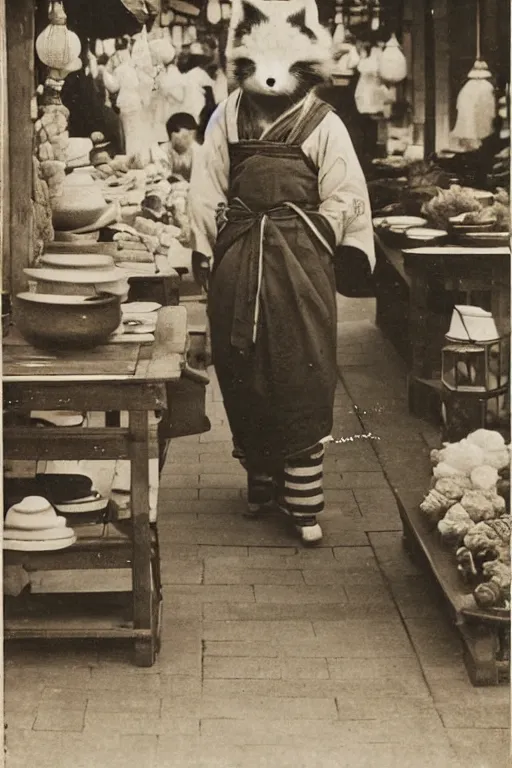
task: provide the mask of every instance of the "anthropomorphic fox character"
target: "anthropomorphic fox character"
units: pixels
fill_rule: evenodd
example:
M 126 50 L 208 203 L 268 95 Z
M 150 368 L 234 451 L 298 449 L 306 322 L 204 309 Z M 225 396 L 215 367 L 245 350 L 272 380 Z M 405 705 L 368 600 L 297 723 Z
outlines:
M 375 260 L 369 201 L 364 177 L 345 126 L 332 109 L 315 95 L 316 86 L 328 79 L 332 64 L 330 35 L 320 24 L 315 0 L 239 0 L 234 3 L 227 47 L 228 75 L 234 89 L 211 117 L 202 149 L 202 161 L 197 162 L 191 178 L 190 209 L 196 251 L 213 260 L 208 295 L 208 304 L 213 358 L 233 436 L 235 453 L 248 471 L 248 513 L 255 516 L 274 505 L 291 517 L 304 543 L 316 543 L 323 535 L 316 516 L 323 510 L 322 464 L 325 444 L 331 432 L 336 381 L 336 292 L 332 257 L 337 246 L 345 244 L 364 252 L 373 266 Z

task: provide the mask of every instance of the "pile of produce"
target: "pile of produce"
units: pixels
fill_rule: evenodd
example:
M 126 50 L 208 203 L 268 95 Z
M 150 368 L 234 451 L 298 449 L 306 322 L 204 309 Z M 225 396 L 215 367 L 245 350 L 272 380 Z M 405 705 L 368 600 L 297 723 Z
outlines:
M 423 203 L 430 200 L 438 194 L 440 190 L 448 188 L 450 184 L 450 176 L 433 162 L 429 161 L 414 161 L 403 166 L 403 178 L 394 178 L 378 179 L 369 182 L 368 186 L 373 211 L 381 214 L 412 215 L 420 216 Z
M 493 206 L 483 206 L 475 194 L 473 189 L 452 184 L 449 189 L 441 190 L 430 200 L 423 204 L 421 211 L 431 225 L 444 230 L 450 228 L 450 219 L 463 215 L 463 224 L 493 224 L 493 230 L 501 232 L 509 230 L 510 204 L 509 197 L 505 189 L 500 189 L 495 193 Z
M 510 595 L 510 450 L 500 433 L 480 428 L 457 443 L 445 443 L 442 449 L 432 451 L 433 476 L 432 487 L 419 507 L 431 523 L 435 525 L 444 542 L 455 546 L 459 571 L 476 585 L 473 593 L 477 604 L 481 607 L 501 607 L 509 605 Z

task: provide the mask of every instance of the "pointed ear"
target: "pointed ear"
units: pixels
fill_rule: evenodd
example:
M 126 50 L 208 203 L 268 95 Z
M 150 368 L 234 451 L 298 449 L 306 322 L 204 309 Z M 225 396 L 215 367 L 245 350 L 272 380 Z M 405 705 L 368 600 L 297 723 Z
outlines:
M 317 7 L 315 2 L 311 3 L 306 3 L 305 7 L 304 7 L 290 15 L 287 20 L 290 25 L 299 29 L 304 34 L 311 39 L 316 40 L 318 36 L 312 31 L 319 26 L 318 12 Z
M 239 23 L 243 23 L 251 27 L 255 25 L 260 24 L 269 20 L 268 18 L 258 7 L 247 0 L 242 0 L 241 3 Z

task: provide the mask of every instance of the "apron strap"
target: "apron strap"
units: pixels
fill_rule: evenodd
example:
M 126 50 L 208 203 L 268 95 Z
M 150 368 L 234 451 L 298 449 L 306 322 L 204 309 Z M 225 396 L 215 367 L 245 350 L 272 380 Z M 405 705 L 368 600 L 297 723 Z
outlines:
M 318 126 L 329 112 L 333 112 L 333 108 L 313 93 L 309 93 L 306 99 L 300 114 L 295 124 L 289 134 L 285 143 L 295 145 L 302 145 L 311 134 Z

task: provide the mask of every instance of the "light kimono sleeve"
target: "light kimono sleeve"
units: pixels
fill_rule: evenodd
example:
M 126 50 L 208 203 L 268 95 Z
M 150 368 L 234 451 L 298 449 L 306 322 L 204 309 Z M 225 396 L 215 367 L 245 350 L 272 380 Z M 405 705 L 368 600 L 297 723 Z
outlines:
M 302 145 L 303 150 L 318 168 L 318 185 L 320 200 L 319 212 L 326 217 L 333 229 L 337 245 L 344 245 L 357 248 L 365 253 L 373 270 L 375 263 L 375 253 L 371 209 L 367 186 L 361 167 L 348 132 L 343 122 L 335 113 L 330 112 Z
M 229 177 L 229 155 L 225 113 L 225 104 L 221 104 L 212 115 L 208 124 L 203 145 L 198 148 L 193 164 L 191 178 L 188 204 L 192 235 L 193 249 L 211 258 L 217 235 L 216 212 L 219 205 L 227 202 L 227 197 Z

